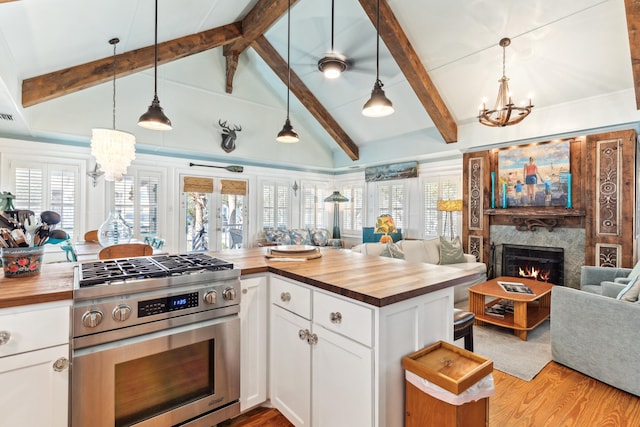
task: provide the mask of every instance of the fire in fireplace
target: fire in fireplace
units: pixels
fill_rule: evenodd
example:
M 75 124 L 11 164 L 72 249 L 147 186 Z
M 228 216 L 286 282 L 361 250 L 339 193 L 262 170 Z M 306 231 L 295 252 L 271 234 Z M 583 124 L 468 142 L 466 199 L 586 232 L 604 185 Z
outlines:
M 504 244 L 502 250 L 502 275 L 513 277 L 520 277 L 543 281 L 552 283 L 556 285 L 564 285 L 564 248 L 529 246 Z

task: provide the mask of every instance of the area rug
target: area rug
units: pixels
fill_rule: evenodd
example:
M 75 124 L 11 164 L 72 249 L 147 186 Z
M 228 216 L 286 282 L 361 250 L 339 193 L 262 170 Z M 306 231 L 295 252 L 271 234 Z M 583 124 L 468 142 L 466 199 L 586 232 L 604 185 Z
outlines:
M 473 327 L 474 341 L 474 352 L 493 361 L 495 369 L 527 381 L 531 380 L 551 361 L 550 328 L 550 321 L 548 319 L 528 334 L 526 342 L 514 335 L 512 330 L 487 324 Z M 463 346 L 463 339 L 455 343 Z

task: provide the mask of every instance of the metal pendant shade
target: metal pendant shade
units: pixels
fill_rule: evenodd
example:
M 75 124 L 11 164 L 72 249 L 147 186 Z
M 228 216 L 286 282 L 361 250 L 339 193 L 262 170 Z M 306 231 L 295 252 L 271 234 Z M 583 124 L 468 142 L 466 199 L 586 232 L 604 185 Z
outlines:
M 140 116 L 138 123 L 141 127 L 153 130 L 172 130 L 172 125 L 170 120 L 164 113 L 157 95 L 157 75 L 158 53 L 158 43 L 157 39 L 158 29 L 158 0 L 155 0 L 155 21 L 154 62 L 154 98 L 146 113 Z
M 379 32 L 380 24 L 380 1 L 378 0 L 377 5 L 376 44 L 376 80 L 373 87 L 371 97 L 363 106 L 362 115 L 369 117 L 383 117 L 393 114 L 395 110 L 394 110 L 392 102 L 386 97 L 385 93 L 382 89 L 383 85 L 379 77 L 379 48 L 380 36 Z
M 299 141 L 298 134 L 294 131 L 289 118 L 290 108 L 290 54 L 290 14 L 291 0 L 288 1 L 287 20 L 287 69 L 287 117 L 282 129 L 278 134 L 276 138 L 277 141 L 283 143 L 295 143 Z

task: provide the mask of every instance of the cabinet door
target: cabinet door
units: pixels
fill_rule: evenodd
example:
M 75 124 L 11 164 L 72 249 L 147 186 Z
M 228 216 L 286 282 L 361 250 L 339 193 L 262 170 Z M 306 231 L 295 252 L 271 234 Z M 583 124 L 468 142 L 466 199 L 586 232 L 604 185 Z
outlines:
M 55 370 L 53 365 L 58 359 L 65 358 L 68 363 L 69 351 L 69 345 L 61 345 L 54 347 L 0 358 L 0 382 L 3 386 L 0 408 L 1 419 L 0 424 L 8 426 L 35 426 L 66 427 L 68 423 L 69 366 L 62 365 L 60 370 Z
M 242 412 L 267 400 L 267 327 L 268 323 L 267 278 L 263 276 L 259 277 L 241 278 L 241 290 L 242 294 L 239 315 L 241 323 L 241 387 L 240 406 Z
M 373 426 L 373 350 L 349 339 L 320 327 L 316 325 L 314 332 L 318 338 L 317 343 L 312 348 L 312 368 L 313 372 L 312 381 L 312 403 L 313 427 L 334 427 Z
M 306 340 L 300 338 L 300 332 L 309 331 L 311 327 L 310 322 L 278 306 L 271 305 L 270 362 L 270 396 L 272 404 L 292 423 L 297 427 L 310 426 L 311 360 L 311 347 Z

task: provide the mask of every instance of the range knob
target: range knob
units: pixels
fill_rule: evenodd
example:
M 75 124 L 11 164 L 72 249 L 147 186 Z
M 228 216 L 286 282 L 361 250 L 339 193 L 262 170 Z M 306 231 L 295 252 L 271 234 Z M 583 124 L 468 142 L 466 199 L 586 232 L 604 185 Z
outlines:
M 237 293 L 235 289 L 233 288 L 226 288 L 223 293 L 223 296 L 224 300 L 228 301 L 232 301 L 236 299 Z
M 120 304 L 114 308 L 112 312 L 112 316 L 115 321 L 123 322 L 127 320 L 131 316 L 132 310 L 132 309 L 129 305 L 125 304 Z
M 94 328 L 98 326 L 102 322 L 103 318 L 103 313 L 99 310 L 93 309 L 84 313 L 81 320 L 83 325 L 88 328 Z
M 206 303 L 211 305 L 216 304 L 217 300 L 217 292 L 214 290 L 210 290 L 212 291 L 208 291 L 205 293 L 203 298 Z

